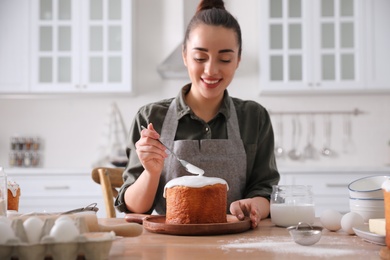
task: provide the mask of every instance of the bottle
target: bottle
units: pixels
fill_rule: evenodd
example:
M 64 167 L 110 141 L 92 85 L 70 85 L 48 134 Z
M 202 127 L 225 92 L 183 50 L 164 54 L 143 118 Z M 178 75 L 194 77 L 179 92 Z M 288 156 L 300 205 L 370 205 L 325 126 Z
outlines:
M 7 216 L 7 196 L 8 192 L 7 183 L 7 177 L 3 167 L 0 166 L 0 216 Z

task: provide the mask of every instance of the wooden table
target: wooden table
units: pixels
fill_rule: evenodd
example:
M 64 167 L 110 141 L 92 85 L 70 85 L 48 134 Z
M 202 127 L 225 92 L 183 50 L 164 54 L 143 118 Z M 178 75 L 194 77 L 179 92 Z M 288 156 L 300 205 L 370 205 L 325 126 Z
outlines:
M 383 246 L 377 245 L 364 241 L 360 237 L 353 235 L 349 235 L 343 231 L 333 232 L 324 229 L 321 239 L 317 244 L 310 246 L 303 246 L 299 245 L 294 242 L 285 228 L 277 227 L 272 224 L 269 218 L 262 221 L 256 229 L 237 234 L 213 236 L 178 236 L 152 233 L 146 230 L 139 237 L 119 238 L 115 240 L 110 251 L 109 259 L 178 259 L 182 260 L 201 259 L 232 259 L 236 260 L 245 259 L 287 259 L 291 260 L 298 259 L 351 259 L 355 260 L 362 259 L 367 260 L 380 259 L 379 252 Z M 101 223 L 107 225 L 120 224 L 125 222 L 125 219 L 98 219 Z

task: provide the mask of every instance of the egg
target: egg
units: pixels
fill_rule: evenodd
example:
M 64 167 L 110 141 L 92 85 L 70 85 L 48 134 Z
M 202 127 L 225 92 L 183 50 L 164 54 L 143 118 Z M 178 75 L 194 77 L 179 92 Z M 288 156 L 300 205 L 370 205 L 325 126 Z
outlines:
M 61 220 L 60 221 L 56 221 L 51 230 L 50 231 L 50 236 L 52 236 L 56 242 L 67 242 L 74 241 L 76 238 L 80 233 L 77 227 L 73 221 Z
M 327 210 L 323 211 L 320 217 L 320 222 L 322 223 L 323 227 L 331 231 L 336 231 L 340 230 L 341 226 L 341 224 L 342 214 L 339 212 L 338 211 L 329 209 L 330 210 Z
M 60 222 L 65 221 L 73 223 L 73 220 L 68 216 L 63 215 L 63 216 L 58 217 L 55 221 L 55 223 L 59 223 Z
M 362 216 L 359 214 L 355 212 L 349 212 L 344 215 L 341 220 L 341 228 L 346 232 L 351 235 L 355 234 L 353 227 L 359 226 L 364 224 L 364 220 Z
M 6 224 L 8 223 L 0 222 L 0 245 L 4 244 L 10 239 L 15 238 L 15 235 L 13 230 L 10 225 Z
M 27 239 L 30 244 L 35 244 L 40 242 L 41 235 L 42 233 L 42 229 L 44 224 L 43 220 L 38 217 L 33 216 L 31 217 L 30 217 L 23 222 L 23 226 L 25 230 L 26 236 L 27 234 Z

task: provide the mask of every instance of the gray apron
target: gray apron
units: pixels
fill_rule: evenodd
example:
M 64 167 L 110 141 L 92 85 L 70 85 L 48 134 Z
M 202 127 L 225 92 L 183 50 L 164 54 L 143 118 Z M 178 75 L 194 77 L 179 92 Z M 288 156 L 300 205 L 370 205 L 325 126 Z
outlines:
M 240 136 L 238 121 L 233 101 L 230 98 L 230 107 L 231 115 L 227 123 L 227 131 L 228 139 L 183 140 L 174 141 L 178 123 L 176 103 L 174 99 L 169 108 L 165 119 L 163 123 L 161 134 L 161 141 L 175 152 L 179 158 L 183 159 L 205 170 L 204 176 L 214 177 L 218 177 L 226 180 L 229 186 L 226 209 L 229 214 L 229 207 L 232 202 L 243 198 L 243 194 L 246 182 L 246 154 L 243 143 Z M 190 175 L 180 163 L 172 155 L 165 159 L 163 172 L 162 172 L 155 202 L 155 211 L 159 214 L 166 214 L 166 202 L 163 196 L 163 190 L 166 183 L 172 179 L 186 175 Z

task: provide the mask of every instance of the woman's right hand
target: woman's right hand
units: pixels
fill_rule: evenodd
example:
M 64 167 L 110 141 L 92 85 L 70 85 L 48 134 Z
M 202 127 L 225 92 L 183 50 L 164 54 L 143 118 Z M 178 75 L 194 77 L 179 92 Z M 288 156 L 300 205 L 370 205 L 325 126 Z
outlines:
M 165 158 L 169 155 L 166 153 L 166 149 L 157 139 L 161 137 L 155 130 L 151 122 L 147 128 L 141 131 L 141 138 L 137 141 L 135 145 L 137 154 L 145 170 L 149 172 L 152 176 L 160 175 L 163 169 Z

